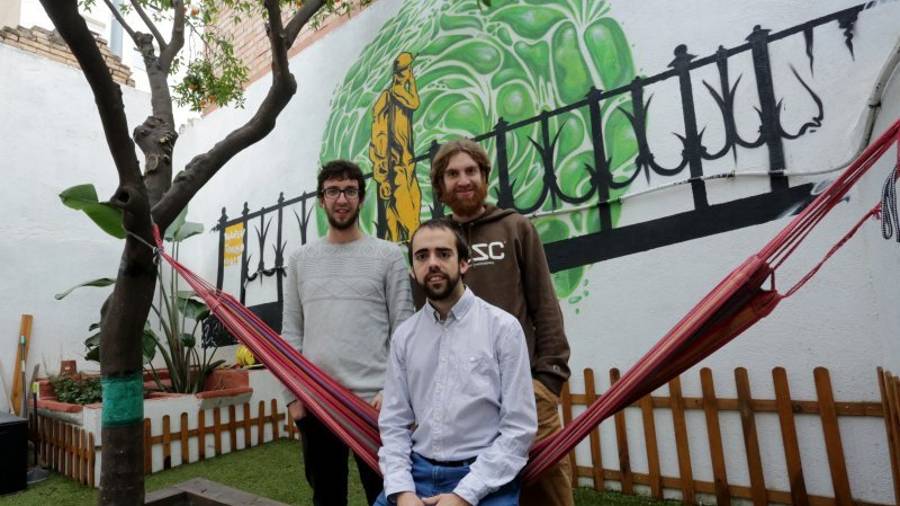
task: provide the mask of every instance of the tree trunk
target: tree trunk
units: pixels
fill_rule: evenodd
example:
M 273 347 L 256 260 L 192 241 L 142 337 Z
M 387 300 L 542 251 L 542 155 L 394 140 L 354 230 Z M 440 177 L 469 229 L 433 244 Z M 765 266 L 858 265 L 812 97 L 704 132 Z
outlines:
M 143 394 L 143 364 L 142 347 L 143 329 L 149 313 L 156 282 L 156 268 L 153 250 L 141 241 L 130 235 L 126 240 L 114 291 L 106 305 L 102 321 L 100 357 L 103 386 L 102 457 L 99 505 L 128 505 L 144 503 Z M 123 221 L 126 229 L 145 238 L 150 236 L 151 221 L 145 189 L 131 196 L 127 190 L 117 192 L 116 200 L 125 201 L 126 209 Z M 136 213 L 128 212 L 129 207 Z

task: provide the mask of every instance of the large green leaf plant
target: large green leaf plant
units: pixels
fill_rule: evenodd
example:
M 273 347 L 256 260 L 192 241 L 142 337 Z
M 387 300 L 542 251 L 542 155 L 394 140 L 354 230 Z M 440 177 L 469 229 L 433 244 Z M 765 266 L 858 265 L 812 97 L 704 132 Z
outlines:
M 178 276 L 171 270 L 158 263 L 157 272 L 157 297 L 151 308 L 155 317 L 155 323 L 148 319 L 144 327 L 142 344 L 144 365 L 159 390 L 180 393 L 195 393 L 201 391 L 208 375 L 226 361 L 214 359 L 216 347 L 209 354 L 207 348 L 197 346 L 197 332 L 203 322 L 209 315 L 209 308 L 191 290 L 180 290 Z M 121 210 L 99 200 L 93 184 L 83 184 L 66 189 L 60 195 L 61 202 L 68 207 L 82 211 L 105 232 L 121 240 L 126 234 L 122 226 Z M 164 236 L 173 257 L 178 258 L 181 244 L 185 240 L 203 232 L 203 224 L 186 221 L 186 207 L 167 229 Z M 89 331 L 94 333 L 84 341 L 87 350 L 85 359 L 100 362 L 100 331 L 102 324 L 102 310 L 101 321 L 90 325 Z M 56 300 L 61 300 L 77 289 L 85 287 L 108 287 L 116 283 L 114 278 L 102 277 L 81 283 L 55 295 Z M 169 381 L 165 379 L 152 363 L 158 354 L 161 356 L 168 371 Z

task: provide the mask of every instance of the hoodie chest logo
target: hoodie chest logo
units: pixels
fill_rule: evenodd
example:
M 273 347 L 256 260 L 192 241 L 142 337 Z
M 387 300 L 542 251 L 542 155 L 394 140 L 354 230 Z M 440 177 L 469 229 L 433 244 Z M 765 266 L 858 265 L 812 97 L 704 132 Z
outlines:
M 491 264 L 497 261 L 503 260 L 505 257 L 505 243 L 498 241 L 486 243 L 476 243 L 471 245 L 472 256 L 471 259 L 471 264 Z

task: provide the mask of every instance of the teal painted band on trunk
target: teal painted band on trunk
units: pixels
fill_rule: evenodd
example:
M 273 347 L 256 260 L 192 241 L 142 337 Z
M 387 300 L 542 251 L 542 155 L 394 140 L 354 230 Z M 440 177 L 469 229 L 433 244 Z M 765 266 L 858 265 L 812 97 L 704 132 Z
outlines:
M 103 427 L 128 425 L 141 422 L 143 418 L 143 376 L 140 372 L 124 377 L 105 377 L 101 379 L 103 401 L 102 422 Z

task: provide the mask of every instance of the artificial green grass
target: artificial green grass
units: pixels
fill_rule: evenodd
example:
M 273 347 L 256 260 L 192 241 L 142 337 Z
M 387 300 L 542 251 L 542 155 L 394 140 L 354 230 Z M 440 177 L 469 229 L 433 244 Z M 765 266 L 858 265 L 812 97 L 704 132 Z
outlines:
M 258 447 L 228 454 L 208 460 L 157 473 L 146 478 L 145 487 L 148 492 L 167 487 L 194 478 L 201 477 L 281 502 L 297 505 L 308 505 L 312 503 L 310 489 L 304 478 L 298 441 L 281 440 Z M 53 473 L 49 479 L 17 494 L 0 496 L 0 506 L 76 506 L 96 504 L 98 491 Z M 610 492 L 600 493 L 582 487 L 575 492 L 575 505 L 580 506 L 615 505 L 620 506 L 650 506 L 667 504 L 643 497 L 627 496 Z M 354 461 L 350 459 L 349 506 L 365 506 L 366 500 L 355 469 Z

